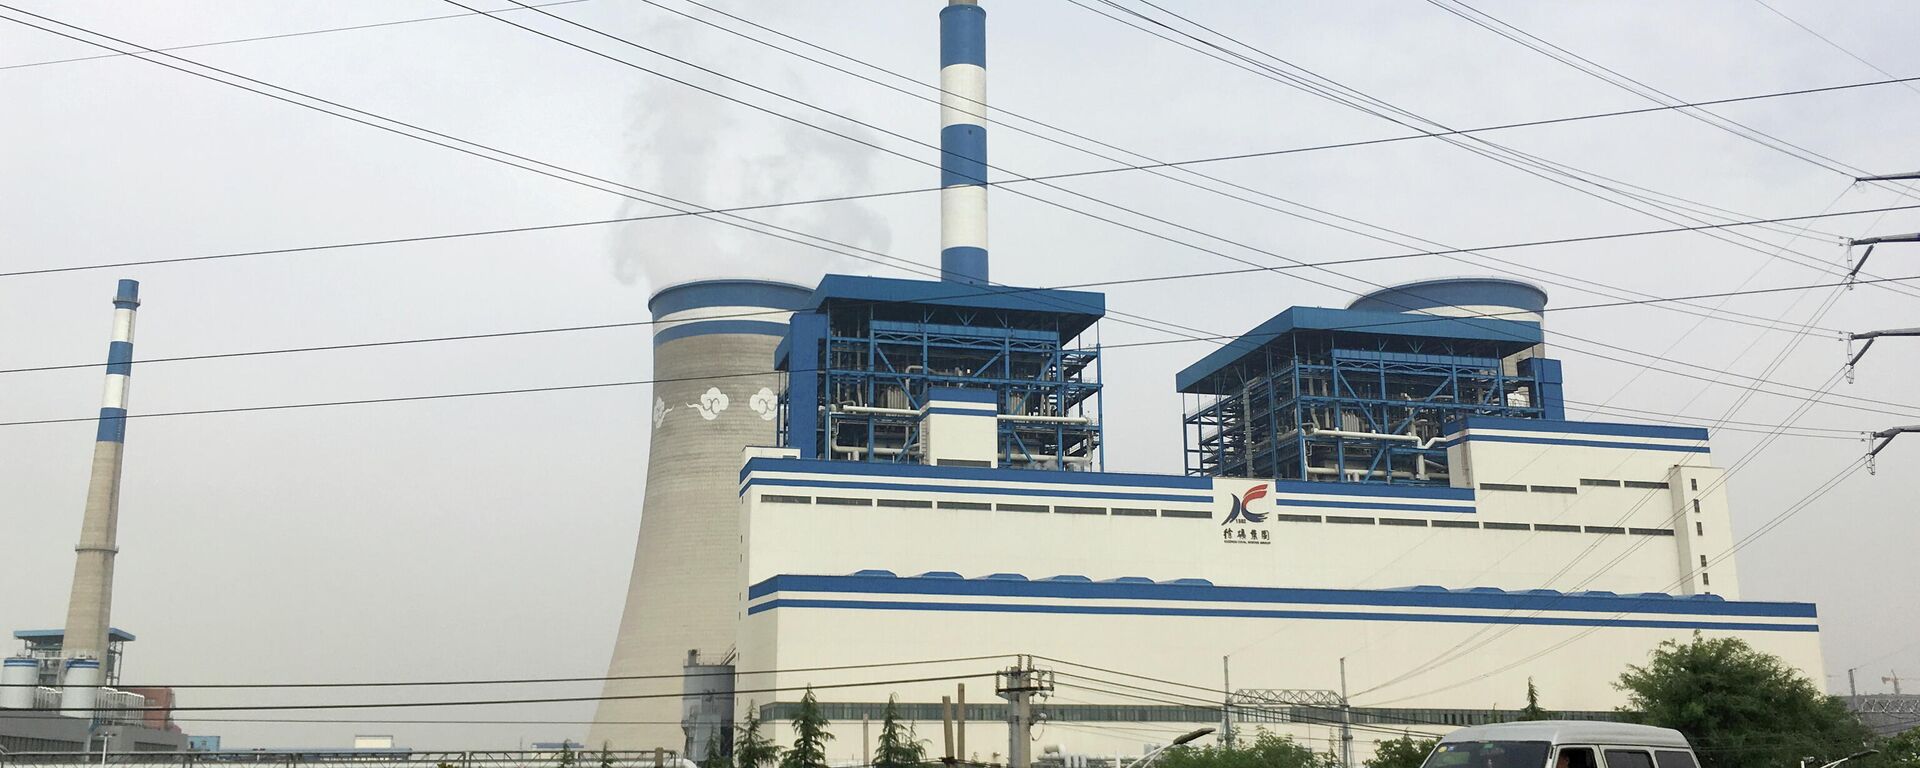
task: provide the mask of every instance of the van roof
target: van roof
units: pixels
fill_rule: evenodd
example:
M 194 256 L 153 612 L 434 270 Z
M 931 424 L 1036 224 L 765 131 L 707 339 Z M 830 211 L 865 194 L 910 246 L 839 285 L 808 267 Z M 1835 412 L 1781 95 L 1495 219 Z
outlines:
M 1684 735 L 1677 730 L 1645 725 L 1596 721 L 1550 721 L 1511 722 L 1463 728 L 1443 737 L 1442 743 L 1478 741 L 1543 741 L 1555 744 L 1593 744 L 1650 746 L 1686 749 L 1691 748 Z

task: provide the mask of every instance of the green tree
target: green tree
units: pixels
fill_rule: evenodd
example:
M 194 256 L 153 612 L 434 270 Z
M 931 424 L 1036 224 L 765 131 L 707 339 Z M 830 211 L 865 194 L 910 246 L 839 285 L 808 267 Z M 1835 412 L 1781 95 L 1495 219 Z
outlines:
M 572 748 L 571 742 L 563 740 L 560 753 L 556 759 L 556 764 L 557 768 L 574 768 L 576 761 L 576 756 Z
M 1805 755 L 1834 759 L 1861 749 L 1871 736 L 1837 698 L 1825 695 L 1812 682 L 1776 657 L 1757 651 L 1739 638 L 1703 638 L 1696 632 L 1690 642 L 1662 641 L 1646 666 L 1630 666 L 1615 685 L 1629 697 L 1624 711 L 1639 722 L 1678 729 L 1693 741 L 1703 768 L 1732 768 L 1762 765 L 1793 766 Z
M 1419 768 L 1437 744 L 1437 739 L 1418 738 L 1408 735 L 1396 738 L 1376 741 L 1374 757 L 1363 762 L 1364 768 Z
M 704 757 L 696 764 L 701 768 L 731 768 L 731 762 L 724 752 L 719 729 L 715 728 L 710 733 L 704 749 Z
M 1199 748 L 1184 746 L 1169 750 L 1156 760 L 1154 768 L 1335 768 L 1338 760 L 1330 755 L 1321 755 L 1289 738 L 1259 728 L 1250 740 L 1237 733 L 1232 746 L 1217 744 Z
M 773 743 L 770 737 L 762 733 L 762 722 L 758 709 L 753 703 L 749 702 L 746 719 L 738 728 L 733 757 L 738 768 L 771 768 L 780 758 L 781 749 Z
M 1526 705 L 1520 712 L 1517 719 L 1521 721 L 1535 721 L 1552 719 L 1552 715 L 1540 705 L 1538 691 L 1531 677 L 1527 679 Z
M 916 739 L 912 727 L 899 721 L 895 699 L 891 696 L 884 710 L 882 726 L 873 760 L 873 768 L 913 768 L 926 762 L 926 749 L 924 744 Z
M 795 735 L 793 746 L 780 757 L 779 768 L 828 768 L 824 745 L 834 737 L 827 732 L 828 722 L 820 712 L 816 698 L 810 689 L 804 693 L 792 723 Z

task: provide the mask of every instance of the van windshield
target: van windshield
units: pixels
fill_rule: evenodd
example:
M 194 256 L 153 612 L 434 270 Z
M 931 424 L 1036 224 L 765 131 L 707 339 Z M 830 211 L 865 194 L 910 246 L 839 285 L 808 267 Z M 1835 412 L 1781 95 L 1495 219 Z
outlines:
M 1440 744 L 1424 763 L 1422 768 L 1544 768 L 1549 748 L 1548 742 L 1532 741 L 1479 741 L 1475 742 L 1453 742 Z

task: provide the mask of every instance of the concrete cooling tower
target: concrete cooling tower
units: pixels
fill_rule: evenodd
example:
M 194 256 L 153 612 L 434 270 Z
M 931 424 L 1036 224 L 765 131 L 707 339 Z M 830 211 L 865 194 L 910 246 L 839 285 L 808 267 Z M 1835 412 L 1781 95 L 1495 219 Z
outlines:
M 755 280 L 709 280 L 661 289 L 648 303 L 655 325 L 651 440 L 640 526 L 629 591 L 607 676 L 679 675 L 690 650 L 712 659 L 724 658 L 732 646 L 736 593 L 733 578 L 741 550 L 737 522 L 739 473 L 743 448 L 775 444 L 780 377 L 772 372 L 774 351 L 786 330 L 790 312 L 805 305 L 812 291 L 793 285 Z M 608 697 L 669 694 L 662 697 L 601 701 L 588 743 L 593 749 L 609 743 L 616 749 L 683 748 L 681 680 L 609 680 L 603 690 Z

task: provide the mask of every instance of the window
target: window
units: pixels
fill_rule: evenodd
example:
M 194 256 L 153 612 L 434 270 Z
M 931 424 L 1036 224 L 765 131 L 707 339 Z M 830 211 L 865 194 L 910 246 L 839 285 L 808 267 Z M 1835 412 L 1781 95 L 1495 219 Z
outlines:
M 1581 486 L 1600 487 L 1620 487 L 1622 482 L 1618 480 L 1600 479 L 1586 479 L 1584 478 L 1579 481 Z
M 1528 486 L 1521 484 L 1491 483 L 1481 483 L 1478 487 L 1482 490 L 1507 491 L 1526 491 Z
M 1053 512 L 1062 514 L 1103 515 L 1107 514 L 1107 509 L 1103 507 L 1061 506 L 1056 506 Z
M 1160 517 L 1167 518 L 1211 519 L 1211 512 L 1204 510 L 1194 510 L 1162 509 Z
M 1480 523 L 1473 521 L 1447 520 L 1432 520 L 1430 526 L 1441 528 L 1472 528 L 1476 529 L 1480 527 Z
M 1607 768 L 1653 768 L 1653 760 L 1650 754 L 1642 750 L 1608 749 L 1604 751 Z
M 923 500 L 901 499 L 878 499 L 878 506 L 886 507 L 907 508 L 928 508 L 932 507 L 932 502 Z
M 1530 525 L 1523 523 L 1485 522 L 1482 527 L 1488 530 L 1519 530 L 1521 531 L 1530 530 Z
M 1704 531 L 1703 524 L 1696 520 L 1696 536 L 1704 536 Z
M 1690 490 L 1697 491 L 1698 489 L 1698 482 L 1697 478 L 1689 478 Z
M 1151 517 L 1156 515 L 1155 511 L 1151 509 L 1112 507 L 1112 514 L 1116 516 L 1140 516 Z
M 1697 514 L 1701 512 L 1700 500 L 1696 498 L 1691 500 L 1692 511 Z
M 1625 487 L 1631 488 L 1654 489 L 1665 489 L 1669 487 L 1669 483 L 1656 481 L 1632 481 L 1630 480 L 1623 483 Z
M 1428 523 L 1424 520 L 1416 519 L 1379 518 L 1379 525 L 1415 527 L 1426 527 Z
M 989 510 L 993 507 L 990 504 L 978 502 L 952 501 L 940 501 L 937 508 L 944 509 L 969 510 Z
M 1699 555 L 1701 568 L 1706 568 L 1708 565 L 1708 558 L 1704 555 Z
M 1028 512 L 1045 513 L 1049 511 L 1048 505 L 1015 504 L 1000 503 L 995 506 L 1000 511 Z
M 1285 513 L 1276 513 L 1272 515 L 1272 519 L 1278 522 L 1294 522 L 1317 523 L 1323 522 L 1321 516 L 1315 515 L 1287 514 Z
M 873 500 L 865 498 L 855 498 L 827 497 L 824 496 L 816 498 L 816 504 L 823 505 L 866 506 L 873 506 Z
M 1539 493 L 1572 494 L 1576 494 L 1579 490 L 1574 487 L 1562 486 L 1540 485 L 1533 485 L 1531 488 L 1532 492 Z
M 1697 764 L 1690 752 L 1678 750 L 1657 750 L 1654 755 L 1659 768 L 1698 768 Z
M 1558 532 L 1580 532 L 1582 527 L 1575 525 L 1541 524 L 1536 524 L 1533 529 L 1537 531 Z
M 1471 741 L 1439 744 L 1423 764 L 1423 768 L 1536 768 L 1545 764 L 1549 744 L 1538 741 Z M 1596 768 L 1590 764 L 1574 768 Z
M 1375 519 L 1370 517 L 1329 516 L 1327 516 L 1324 521 L 1328 523 L 1349 524 L 1362 524 L 1371 525 L 1375 523 Z
M 1649 528 L 1630 528 L 1628 532 L 1635 535 L 1658 536 L 1674 536 L 1675 532 L 1671 529 Z
M 1626 534 L 1626 529 L 1621 527 L 1603 526 L 1585 526 L 1584 530 L 1588 533 L 1607 534 Z
M 808 504 L 812 502 L 812 498 L 805 496 L 779 495 L 767 494 L 761 497 L 762 502 L 773 503 Z
M 1701 573 L 1701 580 L 1702 586 L 1710 586 L 1710 576 L 1707 572 L 1703 571 Z
M 936 461 L 936 465 L 941 466 L 951 466 L 977 468 L 990 468 L 994 465 L 991 461 L 963 459 L 940 459 Z
M 1554 764 L 1555 768 L 1597 768 L 1595 757 L 1591 748 L 1583 747 L 1563 747 L 1559 751 Z

